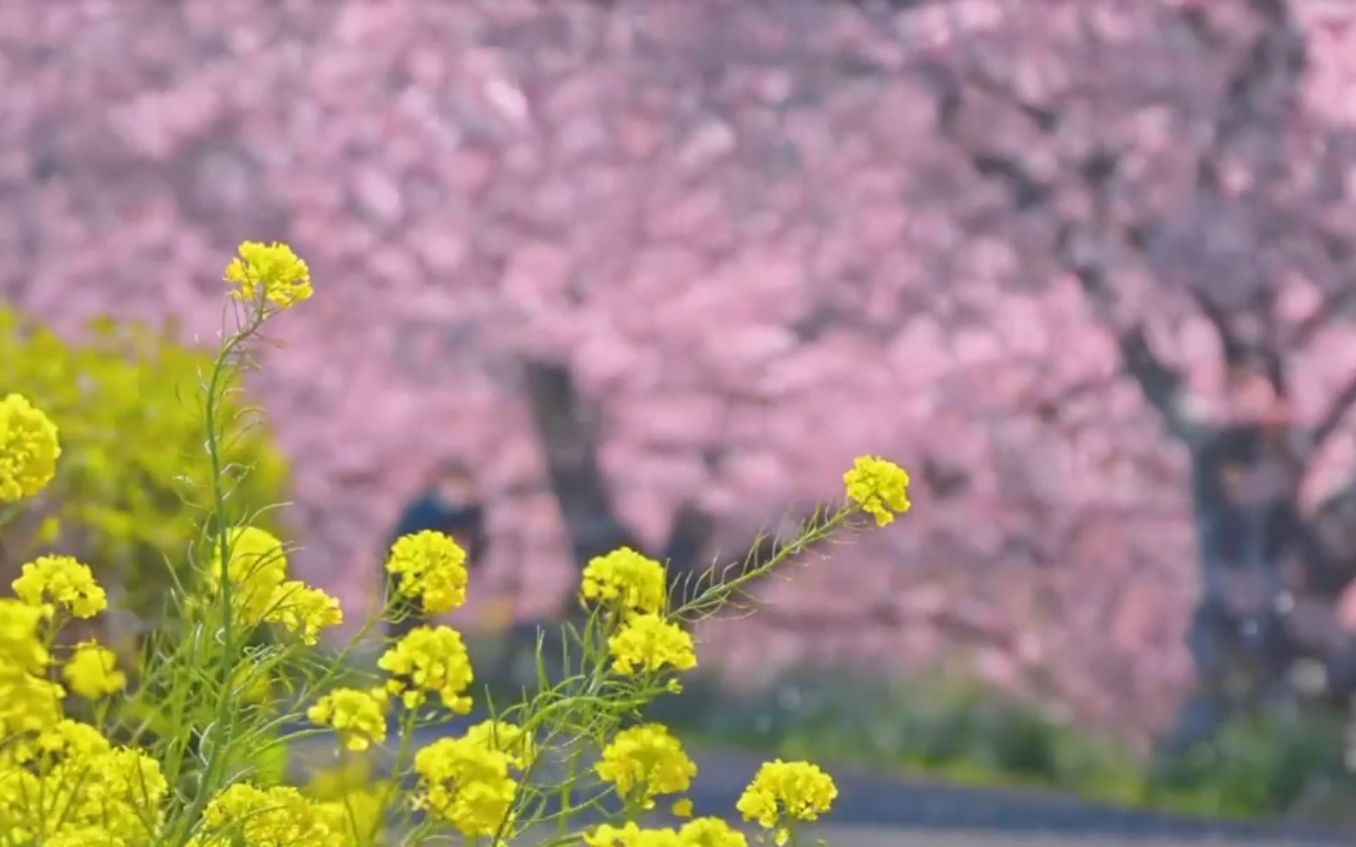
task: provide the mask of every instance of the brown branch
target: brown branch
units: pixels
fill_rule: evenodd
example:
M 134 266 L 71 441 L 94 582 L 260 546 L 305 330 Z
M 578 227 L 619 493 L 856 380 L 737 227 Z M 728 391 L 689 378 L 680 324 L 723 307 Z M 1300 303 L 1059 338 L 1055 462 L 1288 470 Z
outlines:
M 1337 394 L 1317 423 L 1309 430 L 1308 449 L 1309 454 L 1317 452 L 1339 427 L 1348 412 L 1356 402 L 1356 375 L 1353 375 Z
M 1315 309 L 1295 324 L 1288 339 L 1290 344 L 1296 347 L 1306 346 L 1344 309 L 1356 303 L 1356 284 L 1349 287 L 1342 287 L 1330 291 Z
M 1123 326 L 1114 317 L 1115 298 L 1100 267 L 1090 257 L 1077 255 L 1074 234 L 1080 226 L 1078 222 L 1049 208 L 1043 209 L 1057 215 L 1058 236 L 1056 248 L 1061 260 L 1077 278 L 1095 314 L 1116 338 L 1125 372 L 1136 380 L 1147 400 L 1158 411 L 1174 435 L 1190 442 L 1198 437 L 1198 425 L 1191 419 L 1185 394 L 1185 380 L 1177 369 L 1170 367 L 1152 349 L 1141 323 Z M 963 153 L 979 175 L 1006 185 L 1018 212 L 1036 206 L 1048 207 L 1052 191 L 1015 156 L 973 147 L 958 135 L 955 118 L 964 103 L 964 88 L 953 71 L 930 66 L 930 76 L 938 96 L 939 132 Z M 978 73 L 979 85 L 992 95 L 1003 97 L 1029 116 L 1042 115 L 1040 124 L 1058 125 L 1062 115 L 1057 108 L 1017 98 L 1015 94 Z M 1115 172 L 1119 161 L 1112 151 L 1098 149 L 1080 169 L 1080 176 L 1095 195 Z
M 617 514 L 598 460 L 597 410 L 579 395 L 570 372 L 561 365 L 540 361 L 524 362 L 524 381 L 540 443 L 547 459 L 550 486 L 560 506 L 575 564 L 581 568 L 590 560 L 624 545 L 641 550 L 643 546 Z M 690 576 L 710 564 L 703 557 L 715 527 L 713 518 L 693 502 L 681 503 L 667 539 L 656 557 L 667 562 L 671 587 L 685 585 Z M 753 552 L 756 557 L 769 556 L 776 539 L 764 537 Z
M 1186 441 L 1195 441 L 1199 436 L 1199 425 L 1188 409 L 1184 378 L 1179 370 L 1166 364 L 1152 348 L 1143 325 L 1137 322 L 1127 327 L 1118 328 L 1110 314 L 1114 302 L 1100 270 L 1088 263 L 1073 261 L 1073 271 L 1101 320 L 1114 335 L 1121 354 L 1122 367 L 1137 383 L 1146 399 L 1159 413 L 1173 434 Z
M 562 513 L 574 560 L 581 567 L 592 558 L 622 546 L 639 546 L 633 536 L 616 515 L 599 466 L 595 416 L 580 400 L 572 378 L 567 369 L 557 364 L 540 361 L 524 362 L 525 387 L 530 401 L 533 418 L 548 467 L 549 481 Z

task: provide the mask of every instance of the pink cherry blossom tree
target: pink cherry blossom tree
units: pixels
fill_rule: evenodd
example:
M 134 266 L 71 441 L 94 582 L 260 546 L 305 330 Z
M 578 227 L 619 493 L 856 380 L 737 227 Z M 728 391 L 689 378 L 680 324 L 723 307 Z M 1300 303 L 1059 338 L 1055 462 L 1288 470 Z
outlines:
M 487 504 L 491 556 L 473 589 L 528 616 L 558 608 L 589 529 L 697 563 L 738 550 L 761 528 L 829 496 L 855 453 L 884 452 L 915 469 L 918 508 L 896 528 L 761 591 L 771 614 L 706 633 L 712 660 L 753 681 L 805 659 L 864 661 L 901 671 L 959 655 L 992 682 L 1056 700 L 1089 722 L 1144 731 L 1171 724 L 1196 675 L 1202 684 L 1177 724 L 1181 740 L 1203 734 L 1223 714 L 1323 675 L 1320 697 L 1343 697 L 1356 680 L 1338 603 L 1356 565 L 1356 492 L 1347 477 L 1356 449 L 1345 413 L 1356 396 L 1350 293 L 1354 9 L 1320 0 L 941 0 L 911 3 L 474 0 L 452 4 L 323 0 L 88 4 L 18 0 L 0 8 L 0 66 L 11 92 L 0 111 L 0 292 L 68 333 L 93 314 L 176 318 L 178 334 L 208 341 L 220 318 L 219 268 L 239 238 L 288 238 L 313 265 L 318 295 L 282 325 L 279 350 L 253 380 L 296 464 L 297 568 L 362 607 L 387 529 L 433 465 L 454 456 L 474 467 Z M 588 426 L 560 428 L 549 410 L 563 396 Z

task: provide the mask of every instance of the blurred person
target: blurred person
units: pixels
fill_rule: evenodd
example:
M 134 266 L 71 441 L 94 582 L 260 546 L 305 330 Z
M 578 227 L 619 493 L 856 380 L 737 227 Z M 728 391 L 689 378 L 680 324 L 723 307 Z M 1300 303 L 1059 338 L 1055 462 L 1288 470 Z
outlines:
M 467 552 L 467 572 L 474 572 L 484 554 L 487 544 L 484 528 L 484 508 L 474 479 L 468 468 L 458 460 L 449 460 L 440 463 L 430 472 L 419 492 L 403 509 L 388 540 L 387 551 L 401 536 L 428 530 L 449 534 Z M 395 603 L 400 620 L 388 626 L 388 636 L 398 637 L 427 622 L 418 608 L 418 601 L 399 597 Z M 384 581 L 387 573 L 382 568 L 381 573 Z

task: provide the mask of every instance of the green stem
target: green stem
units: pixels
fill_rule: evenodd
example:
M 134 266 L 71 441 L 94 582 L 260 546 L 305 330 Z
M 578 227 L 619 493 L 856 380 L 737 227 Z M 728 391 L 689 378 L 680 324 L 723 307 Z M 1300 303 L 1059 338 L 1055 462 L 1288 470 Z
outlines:
M 401 742 L 379 807 L 375 819 L 378 825 L 385 819 L 400 784 L 401 777 L 408 764 L 409 755 L 412 744 L 417 715 L 417 709 L 406 709 L 403 714 L 400 726 Z
M 234 727 L 233 690 L 235 659 L 231 581 L 229 577 L 230 549 L 227 528 L 226 502 L 218 418 L 225 380 L 231 371 L 230 360 L 234 354 L 262 325 L 266 315 L 261 311 L 253 314 L 245 327 L 227 339 L 215 358 L 205 398 L 204 417 L 207 451 L 209 459 L 213 509 L 208 526 L 215 535 L 214 541 L 219 562 L 219 583 L 222 642 L 221 667 L 216 717 L 211 728 L 206 768 L 193 800 L 181 821 L 173 843 L 181 846 L 186 843 L 194 821 L 198 819 L 215 790 L 219 772 L 226 762 Z

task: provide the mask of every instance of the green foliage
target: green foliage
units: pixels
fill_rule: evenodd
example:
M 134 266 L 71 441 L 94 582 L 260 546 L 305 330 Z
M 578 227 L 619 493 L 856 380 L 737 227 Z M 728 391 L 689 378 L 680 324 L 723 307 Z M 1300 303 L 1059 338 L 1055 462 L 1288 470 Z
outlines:
M 973 683 L 928 675 L 891 686 L 822 667 L 792 673 L 764 691 L 732 699 L 711 682 L 692 681 L 683 696 L 666 704 L 662 718 L 700 740 L 828 761 L 846 762 L 935 776 L 968 784 L 1048 788 L 1121 805 L 1150 807 L 1190 813 L 1244 817 L 1294 810 L 1319 786 L 1356 786 L 1343 767 L 1344 740 L 1340 720 L 1314 715 L 1299 719 L 1272 714 L 1230 723 L 1217 740 L 1175 760 L 1151 762 L 1118 742 L 1058 718 L 1051 711 Z
M 1291 811 L 1304 804 L 1320 786 L 1343 785 L 1349 794 L 1356 786 L 1356 782 L 1345 768 L 1346 745 L 1343 722 L 1335 715 L 1309 713 L 1301 716 L 1273 711 L 1227 724 L 1216 740 L 1201 745 L 1176 760 L 1162 763 L 1150 780 L 1149 797 L 1183 795 L 1193 798 L 1196 805 L 1241 814 L 1272 811 Z
M 147 327 L 104 319 L 93 322 L 77 344 L 0 307 L 0 357 L 6 375 L 0 393 L 17 392 L 27 396 L 53 419 L 61 434 L 63 452 L 54 484 L 7 528 L 5 547 L 0 548 L 0 571 L 12 572 L 38 549 L 49 550 L 59 531 L 60 547 L 93 563 L 104 582 L 119 584 L 127 594 L 125 605 L 143 614 L 152 608 L 165 583 L 166 562 L 183 562 L 183 554 L 198 537 L 210 467 L 203 443 L 199 387 L 211 366 L 212 354 L 184 347 Z M 288 467 L 264 428 L 248 425 L 230 446 L 232 497 L 243 513 L 282 500 Z M 250 414 L 234 395 L 222 412 L 231 418 Z M 272 530 L 266 518 L 259 524 Z

